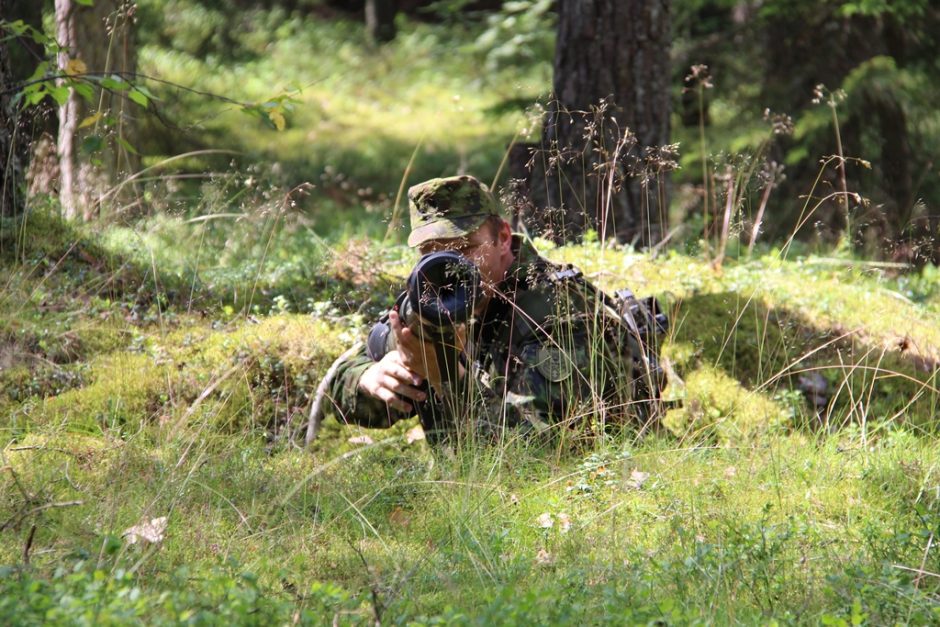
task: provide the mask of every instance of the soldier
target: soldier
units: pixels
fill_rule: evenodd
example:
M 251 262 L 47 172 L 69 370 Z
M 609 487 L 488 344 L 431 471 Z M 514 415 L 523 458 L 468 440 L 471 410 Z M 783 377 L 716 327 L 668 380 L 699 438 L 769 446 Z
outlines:
M 424 254 L 444 250 L 457 251 L 478 267 L 482 288 L 470 324 L 457 330 L 460 370 L 454 381 L 443 381 L 435 344 L 404 325 L 397 310 L 385 315 L 396 345 L 376 362 L 365 351 L 341 364 L 331 385 L 330 396 L 339 419 L 371 427 L 384 427 L 417 413 L 431 441 L 466 429 L 499 433 L 508 426 L 543 432 L 555 425 L 602 424 L 615 416 L 618 421 L 631 411 L 638 389 L 659 387 L 642 384 L 646 359 L 636 328 L 613 307 L 613 301 L 597 290 L 572 268 L 558 266 L 539 256 L 529 240 L 512 233 L 491 191 L 473 176 L 457 176 L 430 180 L 408 189 L 411 229 L 408 244 Z

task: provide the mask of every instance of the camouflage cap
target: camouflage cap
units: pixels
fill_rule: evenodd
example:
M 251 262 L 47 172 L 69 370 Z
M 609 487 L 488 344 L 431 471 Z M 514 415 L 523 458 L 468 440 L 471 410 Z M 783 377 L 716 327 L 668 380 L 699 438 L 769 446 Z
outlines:
M 484 184 L 474 177 L 466 175 L 432 179 L 414 186 L 408 190 L 411 226 L 411 232 L 408 239 L 408 246 L 415 247 L 431 239 L 446 239 L 466 236 L 481 226 L 489 215 L 499 215 L 499 208 L 495 196 Z

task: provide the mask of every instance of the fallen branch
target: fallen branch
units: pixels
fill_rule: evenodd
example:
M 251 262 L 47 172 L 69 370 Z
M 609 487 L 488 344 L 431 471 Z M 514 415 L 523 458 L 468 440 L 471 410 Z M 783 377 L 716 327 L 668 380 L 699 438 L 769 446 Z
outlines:
M 321 381 L 317 389 L 306 425 L 305 447 L 309 446 L 317 436 L 322 418 L 322 407 L 323 401 L 335 375 L 341 364 L 353 356 L 360 351 L 363 345 L 362 341 L 357 341 L 354 345 L 333 362 Z M 298 433 L 303 426 L 303 425 L 298 428 Z M 295 440 L 292 435 L 291 441 Z

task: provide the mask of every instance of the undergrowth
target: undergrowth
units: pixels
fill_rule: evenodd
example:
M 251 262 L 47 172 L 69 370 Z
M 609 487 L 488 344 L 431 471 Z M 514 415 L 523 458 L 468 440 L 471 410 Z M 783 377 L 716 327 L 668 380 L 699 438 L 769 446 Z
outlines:
M 629 285 L 640 294 L 657 293 L 668 303 L 673 329 L 663 349 L 672 374 L 666 393 L 672 404 L 660 428 L 638 440 L 629 429 L 574 451 L 511 436 L 500 446 L 478 443 L 432 452 L 409 421 L 383 432 L 327 423 L 311 453 L 294 448 L 290 440 L 303 425 L 313 389 L 333 358 L 358 337 L 372 310 L 351 317 L 349 284 L 380 303 L 409 268 L 409 252 L 356 240 L 320 241 L 307 263 L 322 282 L 282 282 L 275 270 L 251 274 L 258 299 L 249 307 L 223 280 L 191 289 L 195 274 L 207 275 L 233 233 L 202 238 L 200 224 L 171 219 L 147 224 L 147 251 L 126 245 L 138 236 L 130 229 L 97 236 L 30 213 L 28 238 L 4 239 L 4 266 L 14 278 L 3 291 L 3 447 L 0 561 L 4 566 L 0 613 L 17 624 L 57 621 L 239 622 L 474 624 L 650 622 L 930 623 L 940 619 L 937 598 L 938 465 L 935 296 L 929 289 L 912 298 L 910 284 L 853 260 L 809 257 L 786 260 L 773 253 L 716 269 L 697 257 L 671 253 L 659 259 L 597 244 L 546 250 L 553 260 L 575 262 L 606 289 Z M 272 250 L 304 250 L 310 233 L 285 221 L 271 229 Z M 128 529 L 166 516 L 167 526 L 155 543 L 129 542 Z M 818 405 L 800 379 L 817 372 L 828 384 Z M 386 276 L 372 270 L 384 254 Z
M 309 451 L 299 447 L 314 391 L 327 369 L 391 300 L 415 258 L 399 241 L 404 209 L 393 191 L 410 182 L 464 170 L 495 174 L 525 117 L 513 104 L 538 97 L 545 67 L 503 76 L 484 70 L 467 51 L 479 31 L 413 24 L 392 44 L 376 51 L 349 23 L 334 20 L 310 29 L 301 16 L 268 16 L 277 37 L 248 28 L 242 59 L 230 65 L 186 46 L 144 42 L 140 64 L 144 72 L 247 101 L 270 97 L 271 86 L 290 95 L 281 134 L 170 88 L 154 88 L 163 112 L 185 124 L 193 144 L 232 147 L 263 167 L 225 163 L 195 183 L 181 183 L 152 156 L 153 178 L 141 182 L 150 216 L 114 216 L 122 224 L 73 226 L 39 210 L 0 224 L 0 619 L 10 624 L 214 623 L 259 624 L 871 624 L 940 622 L 940 442 L 940 290 L 936 267 L 917 274 L 797 242 L 745 251 L 741 213 L 716 261 L 713 241 L 696 241 L 701 223 L 653 255 L 595 240 L 563 247 L 536 242 L 549 259 L 578 265 L 597 286 L 659 296 L 672 323 L 661 352 L 668 375 L 665 416 L 642 434 L 631 424 L 571 446 L 509 432 L 499 444 L 476 442 L 431 449 L 414 419 L 385 430 L 359 429 L 329 418 Z M 182 40 L 220 15 L 211 11 L 170 34 Z M 179 147 L 155 145 L 147 154 L 169 154 Z M 202 171 L 193 157 L 175 164 Z M 719 119 L 741 117 L 717 107 Z

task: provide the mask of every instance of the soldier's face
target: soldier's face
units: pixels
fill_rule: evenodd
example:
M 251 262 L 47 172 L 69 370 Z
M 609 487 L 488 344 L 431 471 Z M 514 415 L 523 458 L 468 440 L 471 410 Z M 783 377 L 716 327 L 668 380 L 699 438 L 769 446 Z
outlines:
M 449 239 L 431 240 L 421 245 L 419 249 L 422 254 L 447 250 L 459 252 L 478 267 L 484 287 L 492 287 L 501 282 L 513 260 L 511 248 L 511 230 L 507 222 L 501 221 L 498 227 L 488 222 L 466 237 Z

